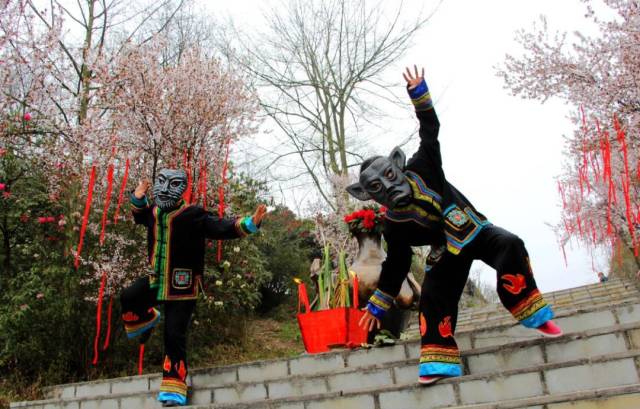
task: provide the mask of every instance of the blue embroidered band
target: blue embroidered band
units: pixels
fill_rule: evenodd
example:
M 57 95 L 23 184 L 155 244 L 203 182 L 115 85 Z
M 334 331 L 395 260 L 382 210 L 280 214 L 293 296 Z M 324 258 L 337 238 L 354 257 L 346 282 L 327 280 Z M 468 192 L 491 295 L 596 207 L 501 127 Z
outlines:
M 134 207 L 139 208 L 144 208 L 148 206 L 148 201 L 146 196 L 144 196 L 140 199 L 135 196 L 135 194 L 131 193 L 130 200 L 131 203 Z
M 367 308 L 371 314 L 380 320 L 384 316 L 385 312 L 390 309 L 393 304 L 394 300 L 390 295 L 385 293 L 378 289 L 377 289 L 368 301 Z
M 416 111 L 425 111 L 430 109 L 433 107 L 433 103 L 431 97 L 428 87 L 426 83 L 423 78 L 421 83 L 416 87 L 408 91 L 408 92 Z

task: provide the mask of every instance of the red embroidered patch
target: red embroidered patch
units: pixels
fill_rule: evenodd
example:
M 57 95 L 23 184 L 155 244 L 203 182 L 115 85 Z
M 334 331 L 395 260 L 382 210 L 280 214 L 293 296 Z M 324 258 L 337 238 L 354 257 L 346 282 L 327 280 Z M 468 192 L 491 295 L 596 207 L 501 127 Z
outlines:
M 130 322 L 134 322 L 139 320 L 139 316 L 134 313 L 130 311 L 122 315 L 122 317 L 123 321 Z
M 181 360 L 177 371 L 179 376 L 180 376 L 180 379 L 184 381 L 186 377 L 187 373 L 186 367 L 185 366 L 184 361 Z
M 171 369 L 171 362 L 168 356 L 165 356 L 164 365 L 163 363 L 163 368 L 164 372 L 169 372 Z
M 443 338 L 452 337 L 453 337 L 451 321 L 451 316 L 446 316 L 440 324 L 438 325 L 440 334 Z
M 427 332 L 427 322 L 423 314 L 421 312 L 420 315 L 420 332 L 421 336 L 425 336 L 425 335 Z
M 512 294 L 516 295 L 520 293 L 526 286 L 525 277 L 521 274 L 514 275 L 508 274 L 504 274 L 501 278 L 509 283 L 503 283 L 503 287 Z

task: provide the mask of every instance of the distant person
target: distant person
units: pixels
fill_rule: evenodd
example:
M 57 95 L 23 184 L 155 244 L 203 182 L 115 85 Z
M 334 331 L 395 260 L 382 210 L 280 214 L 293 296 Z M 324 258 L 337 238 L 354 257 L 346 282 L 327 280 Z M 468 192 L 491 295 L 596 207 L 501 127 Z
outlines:
M 445 177 L 442 165 L 439 139 L 439 124 L 424 77 L 415 66 L 413 74 L 408 68 L 404 75 L 419 123 L 420 147 L 407 163 L 403 151 L 398 147 L 394 148 L 389 157 L 375 156 L 365 160 L 360 167 L 359 182 L 349 186 L 346 191 L 359 200 L 374 200 L 388 209 L 385 215 L 383 234 L 388 248 L 377 289 L 371 297 L 360 325 L 370 331 L 375 327 L 380 328 L 380 320 L 393 304 L 411 265 L 413 246 L 431 245 L 432 249 L 428 257 L 419 310 L 420 331 L 422 344 L 419 368 L 419 383 L 429 385 L 445 377 L 462 376 L 461 358 L 454 336 L 458 312 L 458 305 L 473 260 L 480 259 L 497 270 L 497 291 L 502 303 L 523 326 L 535 329 L 545 336 L 558 337 L 563 332 L 552 320 L 553 312 L 538 290 L 523 241 L 515 235 L 490 223 Z M 465 148 L 463 141 L 449 141 L 451 148 L 459 151 Z M 477 163 L 480 167 L 483 160 L 496 160 L 479 157 Z
M 146 194 L 151 185 L 149 180 L 142 180 L 130 197 L 134 222 L 146 227 L 149 257 L 152 273 L 138 279 L 121 293 L 122 317 L 128 338 L 141 337 L 140 341 L 143 345 L 159 321 L 161 312 L 156 308 L 159 304 L 165 305 L 163 374 L 158 399 L 163 407 L 182 406 L 187 405 L 187 331 L 200 289 L 204 265 L 206 239 L 224 240 L 244 237 L 257 231 L 266 213 L 266 207 L 260 204 L 252 216 L 233 218 L 221 218 L 199 206 L 189 204 L 182 198 L 189 184 L 186 171 L 177 169 L 162 169 L 156 179 L 153 189 L 154 203 L 149 202 Z
M 603 274 L 605 273 L 601 272 L 598 272 L 598 278 L 600 283 L 603 283 L 608 281 L 608 277 Z M 637 272 L 640 273 L 640 270 Z

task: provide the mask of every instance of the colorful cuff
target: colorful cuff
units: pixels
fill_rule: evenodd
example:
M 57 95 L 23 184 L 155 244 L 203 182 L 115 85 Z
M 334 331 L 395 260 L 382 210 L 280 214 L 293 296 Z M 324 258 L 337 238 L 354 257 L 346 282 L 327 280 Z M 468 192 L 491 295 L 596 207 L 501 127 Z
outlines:
M 139 208 L 143 208 L 148 206 L 148 201 L 146 196 L 144 196 L 140 199 L 136 197 L 132 192 L 130 196 L 130 201 L 133 206 Z
M 416 111 L 425 111 L 430 109 L 433 107 L 433 103 L 431 97 L 428 87 L 424 79 L 418 86 L 408 91 L 408 92 Z
M 244 217 L 243 222 L 249 232 L 254 233 L 258 231 L 258 227 L 254 224 L 253 219 L 252 217 Z
M 243 237 L 253 233 L 257 232 L 258 228 L 253 222 L 252 218 L 247 216 L 248 217 L 244 217 L 236 219 L 235 226 L 241 237 Z
M 385 293 L 378 289 L 377 289 L 368 301 L 367 308 L 371 314 L 380 319 L 384 315 L 386 311 L 390 309 L 393 304 L 394 300 L 390 295 Z

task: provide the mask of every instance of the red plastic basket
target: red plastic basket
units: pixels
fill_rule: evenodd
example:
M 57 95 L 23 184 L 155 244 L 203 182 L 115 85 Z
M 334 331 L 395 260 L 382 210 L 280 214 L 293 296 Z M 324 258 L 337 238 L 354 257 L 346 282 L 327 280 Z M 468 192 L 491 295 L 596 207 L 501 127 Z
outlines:
M 304 288 L 300 288 L 299 293 L 298 313 L 297 317 L 305 349 L 309 353 L 317 353 L 326 352 L 335 347 L 346 347 L 353 348 L 358 347 L 367 341 L 367 331 L 359 327 L 358 324 L 365 311 L 358 310 L 357 299 L 354 307 L 346 307 L 310 312 L 308 297 Z M 307 312 L 301 313 L 301 306 L 304 306 Z

